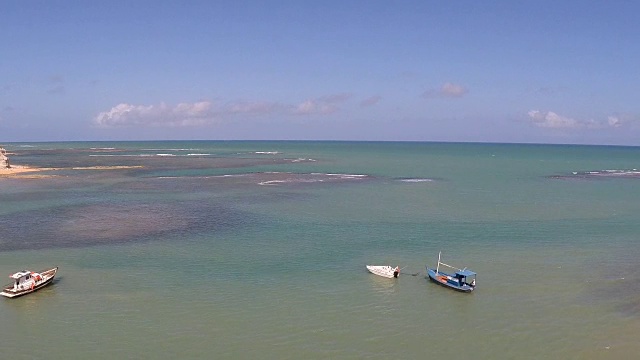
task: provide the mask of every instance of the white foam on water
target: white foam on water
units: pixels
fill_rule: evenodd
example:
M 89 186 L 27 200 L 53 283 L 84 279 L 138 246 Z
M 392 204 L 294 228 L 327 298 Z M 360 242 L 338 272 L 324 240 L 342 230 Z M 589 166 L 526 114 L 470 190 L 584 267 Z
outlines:
M 304 162 L 308 161 L 309 162 L 314 162 L 318 160 L 303 158 L 298 158 L 296 159 L 287 159 L 290 161 L 294 163 L 299 162 Z
M 289 180 L 271 180 L 267 181 L 259 182 L 258 185 L 274 185 L 282 183 L 287 183 L 292 182 Z
M 432 182 L 434 181 L 433 179 L 423 178 L 409 178 L 407 179 L 400 179 L 398 180 L 402 182 L 413 183 Z
M 314 175 L 321 175 L 334 176 L 344 178 L 363 178 L 368 177 L 368 175 L 362 174 L 351 174 L 331 173 L 325 173 L 327 174 L 319 173 L 311 173 Z
M 149 157 L 154 156 L 156 155 L 146 154 L 89 154 L 90 157 Z
M 630 176 L 635 177 L 640 175 L 640 172 L 636 169 L 629 170 L 611 169 L 604 169 L 606 170 L 594 171 L 588 171 L 581 173 L 576 172 L 572 172 L 572 174 L 577 175 L 581 174 L 585 175 L 589 175 L 607 177 L 619 177 Z

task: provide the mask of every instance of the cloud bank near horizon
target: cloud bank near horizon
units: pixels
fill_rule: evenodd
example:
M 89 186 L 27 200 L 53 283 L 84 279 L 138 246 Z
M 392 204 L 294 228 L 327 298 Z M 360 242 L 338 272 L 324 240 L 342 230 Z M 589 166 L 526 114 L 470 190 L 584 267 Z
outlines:
M 640 123 L 640 118 L 627 114 L 609 115 L 606 120 L 600 120 L 600 121 L 591 119 L 585 120 L 580 120 L 558 114 L 552 111 L 548 111 L 530 110 L 527 114 L 532 124 L 540 128 L 557 129 L 591 129 L 618 128 L 632 125 L 636 123 Z
M 230 119 L 234 116 L 243 114 L 257 116 L 273 114 L 306 116 L 331 114 L 341 110 L 341 106 L 350 100 L 354 96 L 349 93 L 339 93 L 305 100 L 295 105 L 260 101 L 255 102 L 243 101 L 217 104 L 210 101 L 203 101 L 191 103 L 181 103 L 173 107 L 163 102 L 156 105 L 134 105 L 126 103 L 121 103 L 106 111 L 100 112 L 93 120 L 94 125 L 103 128 L 137 126 L 176 127 L 191 127 L 208 125 Z M 372 101 L 371 98 L 363 100 L 369 102 L 368 106 L 374 106 L 379 100 L 379 96 Z
M 94 123 L 100 127 L 111 127 L 144 125 L 157 126 L 189 126 L 200 125 L 214 121 L 215 119 L 212 109 L 212 103 L 207 101 L 192 103 L 181 103 L 173 107 L 169 106 L 163 102 L 158 105 L 133 105 L 125 103 L 119 104 L 107 111 L 99 113 L 94 119 Z
M 240 101 L 225 103 L 214 103 L 210 101 L 202 101 L 190 103 L 180 103 L 172 107 L 165 102 L 149 105 L 136 105 L 128 103 L 121 103 L 106 111 L 102 111 L 93 118 L 93 124 L 100 128 L 144 126 L 165 127 L 192 127 L 208 125 L 228 120 L 237 115 L 243 115 L 262 116 L 272 114 L 277 114 L 285 116 L 321 116 L 333 114 L 342 110 L 355 96 L 351 93 L 336 93 L 314 98 L 310 98 L 298 103 L 288 104 L 265 101 Z M 459 98 L 465 96 L 469 91 L 466 87 L 446 81 L 440 88 L 429 90 L 422 95 L 428 98 Z M 380 103 L 384 97 L 378 95 L 373 95 L 357 101 L 357 105 L 362 109 L 373 107 Z

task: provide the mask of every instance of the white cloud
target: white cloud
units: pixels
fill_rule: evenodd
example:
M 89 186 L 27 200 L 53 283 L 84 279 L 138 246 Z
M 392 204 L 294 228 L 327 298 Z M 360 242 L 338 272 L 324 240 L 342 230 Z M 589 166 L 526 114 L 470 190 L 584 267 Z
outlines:
M 297 105 L 291 105 L 260 101 L 238 101 L 216 106 L 207 100 L 193 103 L 181 103 L 175 106 L 170 106 L 164 103 L 153 105 L 134 105 L 126 103 L 119 104 L 106 111 L 100 112 L 93 120 L 94 124 L 100 127 L 153 126 L 180 127 L 206 125 L 218 121 L 226 120 L 243 115 L 252 115 L 259 116 L 277 113 L 282 114 L 307 115 L 323 115 L 333 113 L 339 110 L 339 105 L 349 100 L 353 95 L 346 93 L 340 93 L 307 100 Z
M 441 89 L 441 93 L 443 96 L 450 97 L 460 97 L 465 95 L 468 91 L 466 88 L 460 85 L 449 83 L 448 82 L 444 84 L 443 85 Z
M 227 105 L 224 112 L 231 114 L 256 114 L 254 115 L 267 114 L 272 113 L 278 111 L 282 106 L 278 104 L 274 103 L 266 102 L 235 102 Z
M 173 111 L 177 116 L 184 117 L 207 117 L 211 112 L 212 103 L 205 101 L 194 103 L 181 103 L 176 106 Z
M 548 112 L 541 112 L 537 110 L 532 110 L 528 112 L 530 118 L 536 126 L 540 127 L 551 128 L 574 128 L 583 126 L 579 122 L 574 119 L 562 116 L 550 111 Z
M 446 82 L 438 89 L 430 89 L 423 93 L 423 97 L 428 98 L 459 98 L 465 96 L 469 92 L 467 88 L 461 85 L 448 82 Z
M 599 122 L 593 119 L 590 119 L 584 122 L 586 128 L 591 129 L 601 129 L 607 127 L 607 125 L 602 122 Z
M 619 117 L 615 116 L 609 116 L 607 122 L 609 126 L 614 127 L 619 127 L 623 124 L 622 123 Z
M 339 110 L 339 105 L 340 105 L 348 101 L 353 95 L 349 93 L 341 93 L 339 94 L 326 95 L 316 99 L 308 99 L 292 108 L 291 113 L 298 115 L 323 115 L 333 113 Z
M 95 117 L 94 121 L 96 125 L 103 127 L 134 126 L 138 125 L 151 126 L 190 126 L 201 125 L 213 121 L 214 119 L 211 102 L 206 101 L 192 103 L 181 103 L 174 107 L 170 107 L 164 103 L 157 105 L 133 105 L 122 103 L 105 112 L 102 112 Z
M 307 100 L 293 107 L 292 112 L 293 114 L 302 115 L 329 114 L 335 112 L 338 108 L 334 105 L 323 102 L 316 100 Z
M 528 115 L 533 124 L 539 127 L 561 129 L 569 129 L 584 128 L 592 130 L 610 128 L 618 128 L 632 125 L 639 120 L 638 118 L 627 114 L 619 115 L 614 115 L 608 116 L 606 120 L 596 120 L 592 119 L 584 120 L 580 120 L 560 115 L 551 111 L 544 112 L 536 110 L 530 110 Z
M 617 128 L 622 127 L 637 127 L 640 123 L 640 116 L 628 113 L 618 113 L 608 116 L 606 124 L 611 127 Z

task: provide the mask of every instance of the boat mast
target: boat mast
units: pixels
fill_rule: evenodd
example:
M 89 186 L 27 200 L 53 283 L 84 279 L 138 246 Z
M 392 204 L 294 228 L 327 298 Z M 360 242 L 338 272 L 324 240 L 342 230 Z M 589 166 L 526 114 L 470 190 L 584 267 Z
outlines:
M 440 253 L 439 251 L 438 262 L 436 270 L 436 274 L 438 274 L 440 262 L 441 255 L 441 251 Z

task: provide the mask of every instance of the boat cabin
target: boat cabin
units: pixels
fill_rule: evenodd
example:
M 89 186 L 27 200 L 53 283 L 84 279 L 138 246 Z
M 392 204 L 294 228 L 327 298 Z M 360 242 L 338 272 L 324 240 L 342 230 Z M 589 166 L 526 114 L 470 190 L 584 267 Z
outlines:
M 459 286 L 468 285 L 472 287 L 476 286 L 475 285 L 476 279 L 476 273 L 466 269 L 462 269 L 464 270 L 459 270 L 455 272 L 454 278 L 458 281 Z
M 27 270 L 23 270 L 10 275 L 11 278 L 15 280 L 14 290 L 22 290 L 31 287 L 31 285 L 35 283 L 37 279 L 40 275 L 39 274 L 35 274 Z

